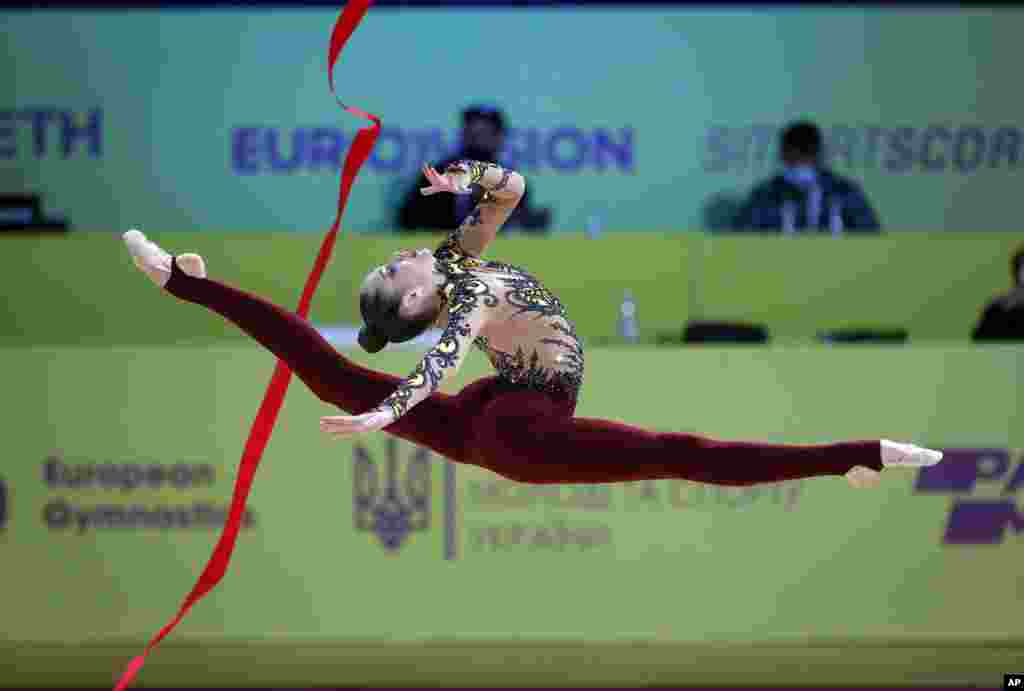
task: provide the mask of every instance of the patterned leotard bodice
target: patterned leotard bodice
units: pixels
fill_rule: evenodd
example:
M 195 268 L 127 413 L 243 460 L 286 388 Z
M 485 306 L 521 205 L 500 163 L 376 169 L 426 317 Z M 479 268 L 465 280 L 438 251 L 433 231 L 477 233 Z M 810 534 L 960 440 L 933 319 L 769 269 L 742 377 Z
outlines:
M 477 336 L 472 343 L 487 356 L 499 377 L 511 383 L 541 392 L 576 398 L 582 385 L 584 372 L 584 348 L 562 302 L 533 276 L 521 268 L 506 263 L 482 260 L 463 251 L 458 242 L 458 235 L 452 235 L 434 253 L 439 268 L 448 280 L 443 290 L 450 305 L 460 294 L 471 293 L 480 278 L 493 278 L 501 287 L 503 295 L 489 295 L 497 304 L 483 306 L 511 309 L 512 317 L 527 317 L 540 322 L 541 330 L 548 331 L 533 343 L 523 342 L 512 348 L 503 343 L 494 343 L 486 336 Z
M 436 345 L 427 352 L 416 368 L 378 408 L 391 410 L 396 420 L 438 389 L 445 377 L 457 371 L 472 344 L 485 353 L 501 379 L 515 385 L 554 396 L 576 400 L 583 381 L 584 365 L 583 346 L 561 302 L 535 278 L 522 269 L 508 264 L 482 260 L 462 250 L 456 233 L 438 247 L 434 254 L 438 269 L 446 279 L 441 290 L 447 309 L 447 324 Z

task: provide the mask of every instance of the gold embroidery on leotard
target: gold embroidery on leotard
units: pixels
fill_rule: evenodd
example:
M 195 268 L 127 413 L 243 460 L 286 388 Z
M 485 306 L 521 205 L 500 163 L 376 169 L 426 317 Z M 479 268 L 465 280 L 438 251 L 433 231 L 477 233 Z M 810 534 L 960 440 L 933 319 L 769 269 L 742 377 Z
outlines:
M 459 243 L 460 233 L 455 233 L 443 243 L 435 253 L 439 267 L 448 278 L 445 291 L 477 272 L 495 273 L 498 281 L 508 289 L 505 300 L 517 309 L 517 314 L 532 313 L 551 320 L 552 338 L 541 339 L 543 344 L 555 346 L 564 351 L 557 357 L 562 367 L 549 369 L 540 364 L 540 355 L 535 349 L 529 352 L 520 346 L 514 354 L 499 350 L 484 337 L 477 337 L 473 344 L 486 354 L 499 376 L 507 381 L 540 391 L 576 397 L 582 385 L 584 370 L 584 349 L 573 324 L 567 317 L 565 307 L 558 298 L 535 278 L 521 268 L 505 263 L 484 261 L 466 254 Z

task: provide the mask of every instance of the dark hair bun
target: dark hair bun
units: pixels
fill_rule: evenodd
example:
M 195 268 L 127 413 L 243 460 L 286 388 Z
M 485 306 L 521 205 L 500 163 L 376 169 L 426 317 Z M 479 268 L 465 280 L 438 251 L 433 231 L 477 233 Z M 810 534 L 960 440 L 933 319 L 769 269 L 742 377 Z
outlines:
M 383 349 L 388 344 L 388 338 L 380 333 L 373 330 L 367 326 L 363 326 L 360 330 L 358 336 L 358 342 L 363 349 L 370 353 L 376 353 Z

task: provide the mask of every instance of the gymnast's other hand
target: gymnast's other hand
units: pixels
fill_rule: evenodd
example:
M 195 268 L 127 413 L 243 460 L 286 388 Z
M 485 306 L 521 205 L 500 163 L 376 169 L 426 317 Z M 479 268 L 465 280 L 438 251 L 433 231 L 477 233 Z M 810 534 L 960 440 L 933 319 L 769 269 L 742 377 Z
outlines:
M 321 418 L 320 425 L 321 431 L 335 438 L 340 438 L 344 436 L 370 432 L 380 430 L 391 424 L 395 420 L 393 412 L 380 410 L 354 416 L 333 416 Z

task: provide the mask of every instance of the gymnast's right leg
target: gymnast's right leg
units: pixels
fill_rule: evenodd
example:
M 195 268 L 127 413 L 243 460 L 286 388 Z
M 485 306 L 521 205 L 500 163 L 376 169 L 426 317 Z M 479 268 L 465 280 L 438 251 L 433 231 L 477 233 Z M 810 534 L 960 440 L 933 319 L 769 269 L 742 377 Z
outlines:
M 287 364 L 318 398 L 351 414 L 358 414 L 371 410 L 393 392 L 401 382 L 398 378 L 357 365 L 340 354 L 305 320 L 258 297 L 207 278 L 203 259 L 195 254 L 185 254 L 174 258 L 138 231 L 133 229 L 123 236 L 135 264 L 156 284 L 179 299 L 206 307 L 230 321 Z M 461 417 L 460 397 L 436 393 L 385 430 L 455 460 L 462 458 L 466 435 L 455 433 L 455 421 Z M 311 433 L 318 433 L 315 424 L 310 424 Z

